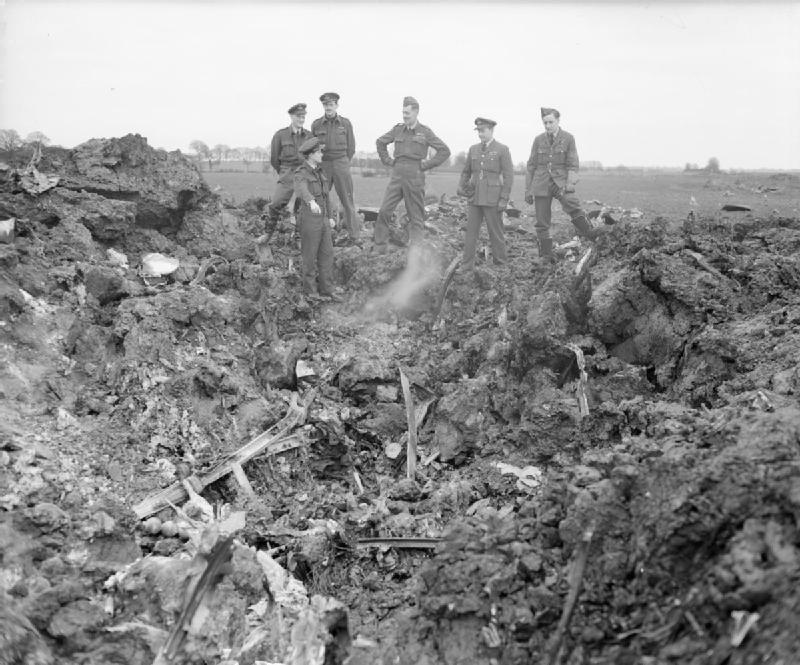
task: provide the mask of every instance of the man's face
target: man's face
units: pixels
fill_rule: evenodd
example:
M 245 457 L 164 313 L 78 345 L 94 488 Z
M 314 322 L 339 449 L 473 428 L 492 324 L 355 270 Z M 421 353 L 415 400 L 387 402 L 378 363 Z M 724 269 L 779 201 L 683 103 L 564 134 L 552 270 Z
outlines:
M 558 130 L 559 124 L 559 119 L 553 114 L 548 114 L 542 118 L 545 129 L 547 133 L 552 135 Z
M 331 100 L 323 103 L 324 113 L 327 118 L 332 118 L 336 116 L 338 108 L 338 102 Z
M 291 118 L 292 126 L 299 129 L 303 127 L 306 117 L 306 113 L 297 113 L 290 116 Z
M 406 125 L 410 126 L 416 124 L 417 118 L 419 112 L 418 108 L 411 106 L 403 106 L 403 120 Z
M 322 160 L 322 150 L 318 149 L 308 155 L 307 159 L 312 163 L 316 165 L 320 164 Z
M 493 128 L 486 126 L 482 126 L 477 129 L 477 134 L 480 140 L 485 143 L 491 140 L 493 136 Z

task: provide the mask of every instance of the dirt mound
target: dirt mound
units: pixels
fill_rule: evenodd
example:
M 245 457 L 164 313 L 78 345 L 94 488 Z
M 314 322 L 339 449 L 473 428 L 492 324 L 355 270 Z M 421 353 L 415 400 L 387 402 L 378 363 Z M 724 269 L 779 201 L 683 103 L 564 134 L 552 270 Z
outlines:
M 295 229 L 285 219 L 267 251 L 255 249 L 261 225 L 254 212 L 226 207 L 208 190 L 194 165 L 179 154 L 153 150 L 137 135 L 45 152 L 35 172 L 0 170 L 0 212 L 16 219 L 14 241 L 0 246 L 0 377 L 0 540 L 3 544 L 0 619 L 9 660 L 150 663 L 158 653 L 174 662 L 411 663 L 703 663 L 792 662 L 800 649 L 793 628 L 798 561 L 800 321 L 800 221 L 792 219 L 620 219 L 590 245 L 562 244 L 556 265 L 537 260 L 530 218 L 509 219 L 510 265 L 494 267 L 480 254 L 476 273 L 457 272 L 442 303 L 439 293 L 446 268 L 459 253 L 465 208 L 456 198 L 428 205 L 425 248 L 374 256 L 355 246 L 337 250 L 335 276 L 345 293 L 344 304 L 310 302 L 301 296 Z M 154 252 L 176 259 L 179 267 L 161 276 L 146 272 L 144 257 Z M 409 417 L 417 427 L 417 472 L 406 478 Z

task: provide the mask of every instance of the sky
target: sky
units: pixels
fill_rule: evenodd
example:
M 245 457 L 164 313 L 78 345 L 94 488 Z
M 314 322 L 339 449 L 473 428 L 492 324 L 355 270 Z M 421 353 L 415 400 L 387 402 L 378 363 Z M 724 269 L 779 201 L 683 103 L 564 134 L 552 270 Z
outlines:
M 607 165 L 681 166 L 718 157 L 722 168 L 800 169 L 800 0 L 780 2 L 687 3 L 675 2 L 528 3 L 448 2 L 365 3 L 265 2 L 97 2 L 0 0 L 0 128 L 44 132 L 56 144 L 72 146 L 91 138 L 140 133 L 155 147 L 187 150 L 192 139 L 234 147 L 267 145 L 274 131 L 289 124 L 287 109 L 297 101 L 309 104 L 308 124 L 322 113 L 319 94 L 331 90 L 341 94 L 340 113 L 353 121 L 358 151 L 375 152 L 375 139 L 401 120 L 402 97 L 413 94 L 420 102 L 420 118 L 457 154 L 476 142 L 473 119 L 480 115 L 497 120 L 495 138 L 509 146 L 514 162 L 526 161 L 534 135 L 541 133 L 540 106 L 559 108 L 562 127 L 575 136 L 580 157 Z

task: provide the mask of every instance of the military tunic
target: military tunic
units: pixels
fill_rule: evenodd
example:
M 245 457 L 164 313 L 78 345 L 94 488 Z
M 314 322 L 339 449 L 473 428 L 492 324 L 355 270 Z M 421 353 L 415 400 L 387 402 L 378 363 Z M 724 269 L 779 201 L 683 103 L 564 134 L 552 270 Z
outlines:
M 278 180 L 274 194 L 268 208 L 268 216 L 271 224 L 277 223 L 281 210 L 288 204 L 294 191 L 293 179 L 294 171 L 303 163 L 303 159 L 299 152 L 300 145 L 311 137 L 311 132 L 303 128 L 296 132 L 290 126 L 277 131 L 273 137 L 271 144 L 270 162 L 278 175 Z
M 311 132 L 324 144 L 322 168 L 326 176 L 331 183 L 344 210 L 345 226 L 349 236 L 353 239 L 358 239 L 361 235 L 361 224 L 355 210 L 353 191 L 353 182 L 350 168 L 350 164 L 355 151 L 355 139 L 352 124 L 348 119 L 338 115 L 330 119 L 324 116 L 315 120 L 311 126 Z
M 409 235 L 412 242 L 421 239 L 423 230 L 425 171 L 440 165 L 450 157 L 450 149 L 430 128 L 418 122 L 411 128 L 403 123 L 396 125 L 375 142 L 381 162 L 393 169 L 375 225 L 374 234 L 374 241 L 377 246 L 386 246 L 389 236 L 389 221 L 394 210 L 402 199 L 405 203 L 409 224 Z M 394 157 L 390 158 L 388 152 L 389 143 L 394 143 Z M 429 148 L 433 148 L 436 152 L 431 159 L 427 159 Z
M 329 194 L 330 184 L 321 168 L 314 168 L 309 162 L 305 162 L 294 171 L 294 192 L 296 196 L 295 208 L 297 212 L 297 223 L 301 241 L 303 291 L 308 294 L 329 295 L 333 293 L 332 271 L 333 267 L 333 246 L 331 230 L 328 219 L 330 215 Z M 321 210 L 319 214 L 313 212 L 309 204 L 313 201 L 317 202 Z
M 467 270 L 474 268 L 475 252 L 482 222 L 486 221 L 494 263 L 505 263 L 507 259 L 506 247 L 502 227 L 502 211 L 507 205 L 514 178 L 513 164 L 508 147 L 492 139 L 486 145 L 479 143 L 470 147 L 465 165 L 460 178 L 459 191 L 468 195 L 469 200 L 467 229 L 465 235 L 462 265 Z

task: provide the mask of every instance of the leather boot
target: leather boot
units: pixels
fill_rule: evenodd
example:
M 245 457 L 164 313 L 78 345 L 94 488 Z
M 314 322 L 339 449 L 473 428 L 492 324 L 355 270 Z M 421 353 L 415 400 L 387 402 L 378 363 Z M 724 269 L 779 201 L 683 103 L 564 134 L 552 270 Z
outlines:
M 551 259 L 553 258 L 553 242 L 552 238 L 543 236 L 539 236 L 538 240 L 539 246 L 539 254 L 540 258 Z
M 571 220 L 577 231 L 579 236 L 593 241 L 597 236 L 597 231 L 586 218 L 585 215 L 579 215 Z

